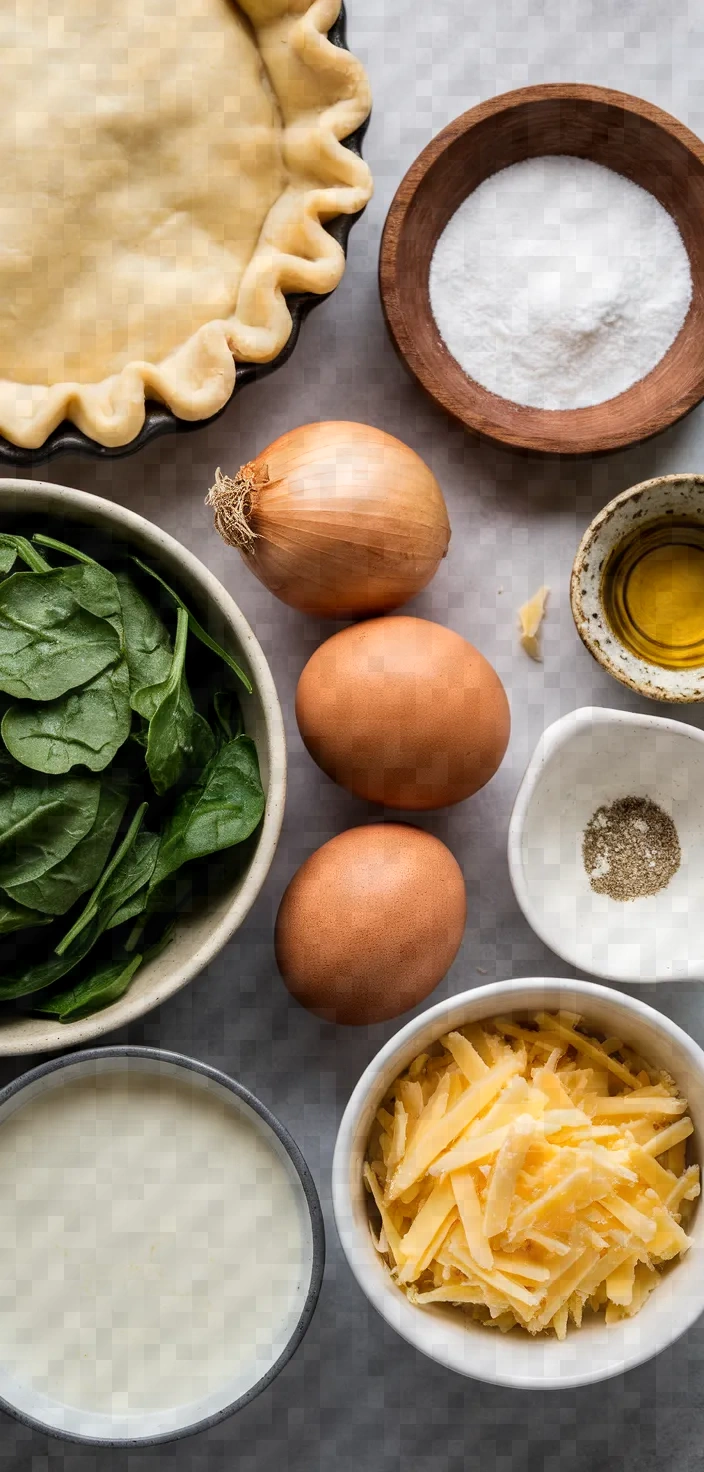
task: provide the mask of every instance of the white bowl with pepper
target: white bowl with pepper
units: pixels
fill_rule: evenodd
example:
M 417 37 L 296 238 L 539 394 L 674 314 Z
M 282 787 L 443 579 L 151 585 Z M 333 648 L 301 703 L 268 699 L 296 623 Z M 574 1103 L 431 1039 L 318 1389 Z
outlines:
M 549 727 L 540 740 L 519 789 L 509 826 L 508 851 L 510 875 L 519 905 L 534 931 L 554 952 L 576 968 L 611 981 L 633 983 L 704 979 L 704 732 L 672 719 L 595 707 L 578 709 Z

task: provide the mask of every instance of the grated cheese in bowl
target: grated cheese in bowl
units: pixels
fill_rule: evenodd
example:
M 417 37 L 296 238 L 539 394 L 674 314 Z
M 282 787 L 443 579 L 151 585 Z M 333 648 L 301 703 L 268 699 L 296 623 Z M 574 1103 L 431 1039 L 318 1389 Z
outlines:
M 687 1217 L 700 1191 L 699 1166 L 686 1163 L 686 1143 L 694 1128 L 672 1077 L 648 1064 L 617 1038 L 593 1038 L 575 1013 L 538 1013 L 525 1022 L 500 1017 L 447 1034 L 434 1048 L 416 1058 L 389 1090 L 372 1126 L 363 1173 L 369 1194 L 371 1236 L 398 1287 L 416 1304 L 446 1303 L 460 1306 L 485 1325 L 566 1336 L 570 1320 L 579 1328 L 586 1309 L 604 1312 L 607 1324 L 636 1314 L 658 1282 L 662 1266 L 688 1250 Z

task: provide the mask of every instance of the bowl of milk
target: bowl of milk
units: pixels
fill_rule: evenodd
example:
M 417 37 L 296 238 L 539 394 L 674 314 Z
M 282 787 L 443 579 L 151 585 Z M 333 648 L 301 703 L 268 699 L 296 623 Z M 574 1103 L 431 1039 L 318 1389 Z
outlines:
M 316 1307 L 324 1266 L 324 1228 L 316 1188 L 300 1151 L 279 1121 L 240 1084 L 202 1063 L 164 1051 L 122 1045 L 50 1060 L 0 1091 L 0 1407 L 36 1429 L 74 1441 L 117 1446 L 164 1442 L 207 1428 L 241 1408 L 269 1385 L 300 1344 Z

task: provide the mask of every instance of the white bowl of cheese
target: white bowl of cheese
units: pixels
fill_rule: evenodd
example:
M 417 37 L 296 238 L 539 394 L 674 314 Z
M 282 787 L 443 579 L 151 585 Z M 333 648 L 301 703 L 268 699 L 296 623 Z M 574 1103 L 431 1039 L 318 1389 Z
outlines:
M 644 1362 L 673 1343 L 704 1311 L 704 1209 L 699 1208 L 697 1164 L 704 1140 L 704 1051 L 670 1020 L 634 998 L 588 982 L 542 977 L 495 983 L 444 1000 L 407 1024 L 369 1063 L 343 1114 L 333 1164 L 334 1217 L 346 1257 L 364 1293 L 396 1332 L 436 1362 L 471 1378 L 522 1389 L 567 1388 L 604 1380 Z M 477 1025 L 503 1018 L 511 1035 L 505 1048 L 524 1049 L 526 1028 L 539 1035 L 554 1081 L 532 1074 L 532 1065 L 512 1085 L 512 1117 L 505 1111 L 509 1095 L 492 1084 L 494 1067 L 507 1069 L 500 1042 L 485 1064 L 472 1051 L 466 1077 L 457 1063 L 463 1044 L 454 1045 L 450 1101 L 441 1106 L 429 1148 L 424 1191 L 448 1186 L 452 1172 L 471 1162 L 480 1222 L 486 1223 L 492 1174 L 497 1178 L 499 1150 L 509 1132 L 512 1139 L 535 1127 L 535 1150 L 545 1152 L 546 1184 L 561 1195 L 561 1212 L 532 1215 L 536 1241 L 526 1224 L 542 1194 L 533 1184 L 528 1157 L 475 1282 L 494 1308 L 475 1307 L 483 1293 L 457 1291 L 454 1250 L 472 1278 L 482 1244 L 472 1240 L 471 1201 L 451 1208 L 433 1246 L 424 1242 L 419 1209 L 415 1220 L 380 1214 L 365 1182 L 369 1151 L 396 1151 L 396 1193 L 389 1174 L 383 1191 L 375 1190 L 381 1204 L 418 1177 L 420 1126 L 404 1120 L 403 1141 L 392 1139 L 389 1113 L 379 1114 L 390 1088 L 420 1055 L 449 1057 L 439 1042 L 462 1029 L 464 1035 L 484 1037 Z M 613 1187 L 590 1195 L 583 1183 L 594 1170 L 615 1172 Z M 516 1292 L 518 1321 L 498 1310 L 507 1284 Z M 549 1053 L 556 1013 L 566 1051 L 559 1062 Z M 564 1111 L 559 1089 L 567 1084 L 577 1099 Z M 477 1149 L 477 1133 L 486 1124 L 484 1155 Z M 456 1297 L 443 1302 L 444 1275 Z M 513 1276 L 512 1252 L 526 1260 Z M 435 1287 L 419 1262 L 431 1262 Z M 472 1056 L 482 1077 L 471 1081 Z M 550 1014 L 552 1021 L 537 1025 L 535 1015 Z M 407 1245 L 412 1239 L 421 1254 L 416 1260 Z M 485 1091 L 476 1109 L 469 1095 Z M 577 1048 L 567 1039 L 576 1027 Z M 397 1256 L 388 1248 L 394 1231 Z

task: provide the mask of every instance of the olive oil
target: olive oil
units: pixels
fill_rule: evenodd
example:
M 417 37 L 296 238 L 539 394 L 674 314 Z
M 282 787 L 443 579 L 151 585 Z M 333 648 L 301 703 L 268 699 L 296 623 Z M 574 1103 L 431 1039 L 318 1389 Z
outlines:
M 704 525 L 681 518 L 667 516 L 645 524 L 621 543 L 610 555 L 602 576 L 601 596 L 605 615 L 615 635 L 633 654 L 653 664 L 673 671 L 704 665 Z

